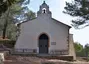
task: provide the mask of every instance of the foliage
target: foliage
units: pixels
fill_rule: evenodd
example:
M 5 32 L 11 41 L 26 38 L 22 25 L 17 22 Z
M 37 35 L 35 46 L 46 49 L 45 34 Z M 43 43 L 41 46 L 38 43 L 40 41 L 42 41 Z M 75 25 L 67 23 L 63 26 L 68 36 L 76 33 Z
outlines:
M 17 23 L 24 21 L 28 20 L 27 19 L 27 15 L 26 14 L 30 11 L 27 6 L 29 4 L 29 0 L 17 0 L 17 1 L 11 8 L 13 15 L 13 16 L 15 23 L 19 22 Z M 31 13 L 36 14 L 34 12 Z M 35 18 L 35 15 L 34 16 Z
M 77 52 L 81 52 L 83 50 L 83 46 L 81 44 L 77 42 L 74 43 L 75 51 Z
M 76 42 L 74 44 L 76 55 L 77 56 L 84 57 L 88 57 L 89 55 L 89 44 L 87 44 L 83 47 L 80 43 Z
M 0 19 L 0 33 L 3 33 L 1 34 L 3 37 L 3 39 L 6 37 L 10 38 L 8 39 L 16 40 L 16 39 L 18 28 L 16 25 L 16 24 L 22 22 L 20 21 L 25 21 L 29 20 L 33 18 L 35 18 L 35 13 L 29 10 L 26 5 L 27 5 L 29 0 L 24 1 L 26 0 L 17 0 L 16 3 L 15 3 L 9 7 L 7 11 L 4 13 L 3 14 Z
M 84 48 L 85 49 L 86 57 L 88 57 L 89 55 L 89 44 L 86 44 Z
M 15 40 L 0 40 L 0 44 L 2 44 L 7 47 L 9 48 L 13 48 L 16 42 Z
M 29 4 L 30 0 L 0 0 L 0 17 L 1 15 L 1 14 L 8 10 L 8 8 L 12 5 L 16 3 L 16 4 L 20 2 L 19 6 L 20 4 L 20 6 Z
M 0 17 L 1 15 L 1 14 L 5 12 L 8 8 L 9 7 L 17 1 L 15 0 L 0 0 Z
M 26 21 L 36 18 L 36 16 L 34 12 L 30 10 L 31 11 L 27 10 L 29 11 L 24 15 L 26 16 L 26 20 L 24 21 Z
M 66 7 L 64 7 L 65 11 L 62 11 L 65 13 L 77 18 L 76 20 L 72 20 L 73 25 L 72 23 L 72 25 L 76 28 L 83 28 L 87 26 L 89 26 L 89 0 L 73 0 L 75 1 L 70 2 L 72 3 L 66 2 Z

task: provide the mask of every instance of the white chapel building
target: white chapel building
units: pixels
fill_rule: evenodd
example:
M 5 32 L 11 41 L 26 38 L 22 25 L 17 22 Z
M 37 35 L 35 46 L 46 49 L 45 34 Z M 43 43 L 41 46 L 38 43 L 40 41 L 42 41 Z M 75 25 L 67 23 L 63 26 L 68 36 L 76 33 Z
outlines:
M 73 41 L 72 35 L 69 34 L 69 31 L 71 27 L 53 18 L 52 19 L 52 14 L 50 10 L 49 11 L 49 7 L 45 2 L 45 0 L 42 5 L 40 7 L 39 11 L 37 13 L 37 17 L 35 19 L 21 23 L 20 27 L 21 31 L 19 32 L 21 32 L 19 37 L 18 38 L 16 43 L 15 46 L 16 51 L 26 53 L 30 53 L 28 54 L 32 53 L 39 54 L 43 54 L 58 55 L 72 55 L 74 54 L 70 52 L 72 51 L 73 52 L 73 44 L 70 42 L 74 42 Z M 72 45 L 72 48 L 69 47 L 71 47 Z

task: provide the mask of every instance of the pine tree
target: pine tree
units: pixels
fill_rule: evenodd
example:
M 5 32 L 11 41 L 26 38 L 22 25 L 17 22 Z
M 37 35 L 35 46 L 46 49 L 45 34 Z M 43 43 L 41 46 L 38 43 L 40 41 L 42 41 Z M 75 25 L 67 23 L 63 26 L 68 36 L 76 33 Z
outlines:
M 31 18 L 35 18 L 35 13 L 30 11 L 27 6 L 28 3 L 29 5 L 29 1 L 23 0 L 18 0 L 18 1 L 9 7 L 8 6 L 8 10 L 4 13 L 3 14 L 0 19 L 0 31 L 1 29 L 3 39 L 5 39 L 5 37 L 8 37 L 10 39 L 16 39 L 17 32 L 18 30 L 18 26 L 17 28 L 16 24 L 21 22 L 24 21 L 28 20 L 28 17 L 30 17 L 29 21 Z M 29 13 L 30 13 L 30 14 L 29 15 Z M 33 15 L 33 16 L 32 17 L 32 15 Z
M 77 18 L 76 20 L 72 20 L 73 25 L 72 23 L 72 25 L 77 28 L 83 28 L 87 26 L 89 26 L 89 0 L 73 0 L 75 1 L 70 2 L 72 3 L 66 2 L 66 7 L 64 7 L 65 11 L 62 11 L 65 13 L 70 15 L 74 17 L 78 17 Z

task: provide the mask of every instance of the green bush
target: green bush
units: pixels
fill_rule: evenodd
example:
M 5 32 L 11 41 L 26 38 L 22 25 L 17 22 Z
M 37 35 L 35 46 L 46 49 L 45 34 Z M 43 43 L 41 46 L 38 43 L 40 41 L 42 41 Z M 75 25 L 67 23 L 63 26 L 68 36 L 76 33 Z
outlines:
M 0 44 L 2 44 L 7 47 L 9 48 L 13 48 L 16 42 L 17 41 L 11 40 L 0 40 Z

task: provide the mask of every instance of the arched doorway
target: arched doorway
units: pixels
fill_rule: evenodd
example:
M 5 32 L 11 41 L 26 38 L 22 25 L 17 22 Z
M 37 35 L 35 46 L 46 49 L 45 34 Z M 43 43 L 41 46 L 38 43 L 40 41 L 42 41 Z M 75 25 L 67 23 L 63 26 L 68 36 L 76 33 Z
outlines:
M 39 53 L 42 54 L 47 54 L 48 52 L 48 48 L 49 42 L 48 44 L 49 40 L 49 39 L 47 35 L 45 34 L 41 34 L 39 37 Z

